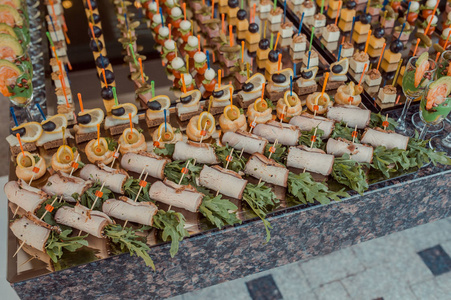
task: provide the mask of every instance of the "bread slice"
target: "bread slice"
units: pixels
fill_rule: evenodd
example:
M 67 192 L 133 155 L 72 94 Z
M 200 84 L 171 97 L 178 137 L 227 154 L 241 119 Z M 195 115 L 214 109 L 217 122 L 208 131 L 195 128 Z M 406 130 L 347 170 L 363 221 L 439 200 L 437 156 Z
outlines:
M 329 80 L 327 83 L 326 87 L 326 91 L 332 90 L 336 90 L 339 87 L 345 83 L 342 81 L 333 81 Z M 325 78 L 323 77 L 319 79 L 318 82 L 321 86 L 322 87 L 323 87 L 324 81 Z
M 47 149 L 45 150 L 61 147 L 59 146 L 63 145 L 62 139 L 58 139 L 56 140 L 47 142 L 43 144 L 44 149 Z
M 75 140 L 77 144 L 78 144 L 98 138 L 97 137 L 97 131 L 95 131 L 93 132 L 80 134 L 76 133 L 75 136 Z
M 199 106 L 199 109 L 196 111 L 191 112 L 179 115 L 176 107 L 176 113 L 179 119 L 179 120 L 184 121 L 189 120 L 193 117 L 202 113 L 202 106 Z
M 35 143 L 25 143 L 21 146 L 23 146 L 23 150 L 26 151 L 31 152 L 37 150 L 37 148 Z M 15 146 L 10 147 L 10 149 L 11 153 L 15 156 L 18 155 L 21 151 L 21 149 L 19 145 Z
M 146 114 L 145 120 L 148 127 L 150 128 L 158 126 L 162 123 L 164 122 L 164 117 L 162 118 L 156 118 L 151 120 L 149 119 L 148 118 Z
M 109 129 L 111 135 L 117 135 L 122 134 L 125 129 L 130 127 L 130 124 L 128 123 L 124 123 L 126 124 L 122 124 L 111 127 Z

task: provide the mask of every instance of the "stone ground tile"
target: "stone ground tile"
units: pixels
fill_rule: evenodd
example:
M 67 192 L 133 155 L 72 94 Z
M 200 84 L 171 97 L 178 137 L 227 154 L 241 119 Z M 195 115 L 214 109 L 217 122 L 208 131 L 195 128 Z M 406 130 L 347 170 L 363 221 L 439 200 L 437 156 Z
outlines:
M 451 239 L 451 223 L 448 219 L 443 219 L 430 223 L 415 227 L 405 231 L 401 232 L 409 241 L 414 248 L 416 252 L 429 248 L 442 243 Z
M 441 245 L 445 252 L 450 256 L 451 256 L 451 234 L 449 237 L 449 241 L 441 243 Z
M 271 270 L 271 273 L 284 299 L 316 299 L 312 292 L 305 275 L 302 271 L 300 267 L 299 263 L 293 263 Z
M 350 299 L 350 295 L 347 292 L 343 285 L 338 281 L 334 281 L 334 282 L 327 284 L 324 285 L 318 288 L 313 291 L 319 300 L 346 300 Z
M 441 289 L 443 291 L 448 295 L 450 295 L 449 298 L 451 298 L 451 272 L 449 272 L 435 277 L 435 281 L 437 284 Z
M 241 279 L 240 282 L 235 282 L 239 280 L 233 280 L 235 281 L 226 282 L 221 284 L 208 287 L 207 288 L 192 292 L 182 295 L 184 300 L 192 300 L 215 299 L 222 299 L 245 300 L 252 300 L 244 283 Z
M 347 292 L 348 292 L 352 299 L 376 299 L 381 297 L 385 300 L 400 300 L 415 299 L 415 297 L 409 288 L 406 282 L 399 279 L 396 276 L 394 268 L 389 263 L 379 265 L 373 268 L 368 269 L 358 274 L 350 276 L 341 280 L 341 281 Z
M 318 288 L 320 285 L 346 277 L 363 271 L 364 267 L 349 248 L 344 249 L 322 257 L 317 258 L 300 264 L 301 268 L 307 279 L 310 285 L 313 289 Z
M 404 256 L 409 253 L 413 255 L 416 253 L 414 249 L 410 244 L 407 238 L 401 233 L 395 233 L 388 236 L 375 239 L 359 244 L 352 246 L 351 249 L 355 254 L 358 259 L 365 267 L 369 268 L 396 260 Z
M 394 270 L 396 277 L 410 284 L 416 284 L 416 283 L 432 279 L 434 278 L 434 276 L 428 267 L 424 263 L 420 257 L 415 253 L 406 253 L 405 255 L 401 256 L 394 257 L 390 262 Z
M 246 282 L 246 285 L 250 295 L 253 300 L 282 300 L 283 298 L 281 293 L 271 274 L 269 274 L 262 277 L 254 279 L 250 281 Z
M 451 260 L 450 256 L 446 253 L 440 245 L 435 246 L 418 252 L 418 254 L 426 265 L 431 271 L 435 276 L 441 275 L 447 273 L 451 271 Z
M 411 286 L 411 289 L 417 298 L 423 300 L 437 300 L 450 299 L 451 295 L 440 287 L 437 283 L 435 279 L 425 281 Z

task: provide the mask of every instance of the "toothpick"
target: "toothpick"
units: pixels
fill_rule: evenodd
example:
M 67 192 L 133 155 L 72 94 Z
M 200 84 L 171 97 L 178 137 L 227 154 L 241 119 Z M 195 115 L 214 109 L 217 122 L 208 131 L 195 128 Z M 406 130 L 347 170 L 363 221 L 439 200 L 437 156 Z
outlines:
M 75 169 L 73 166 L 69 175 L 69 177 L 71 177 L 73 173 L 75 170 Z M 78 152 L 76 159 L 74 160 L 75 164 L 78 160 L 80 155 L 79 154 Z
M 44 213 L 41 217 L 40 220 L 42 221 L 46 215 L 49 211 L 46 209 Z M 50 205 L 51 206 L 53 207 L 54 203 L 58 200 L 58 197 L 55 197 L 55 198 Z M 61 197 L 62 199 L 62 196 Z
M 199 144 L 201 144 L 203 140 L 204 136 L 205 135 L 201 135 L 201 140 L 200 138 Z M 203 129 L 205 131 L 206 130 L 207 122 L 206 122 Z
M 227 162 L 225 168 L 226 169 L 228 169 L 229 164 L 232 159 L 233 159 L 232 155 L 234 151 L 234 148 L 232 148 L 229 155 L 226 158 Z M 218 196 L 219 192 L 219 190 L 217 190 L 216 196 Z M 230 156 L 230 160 L 229 158 Z
M 137 202 L 139 196 L 143 188 L 143 187 L 141 184 L 140 187 L 136 196 L 134 200 L 134 202 Z M 146 180 L 148 176 L 148 174 L 146 171 L 146 174 L 143 180 L 143 181 L 147 181 Z M 127 227 L 126 226 L 128 222 L 128 220 L 126 220 L 123 226 L 123 227 Z M 143 170 L 144 172 L 144 169 Z
M 278 142 L 278 139 L 276 139 L 272 147 L 274 147 L 274 151 L 275 153 L 275 148 Z M 270 154 L 268 155 L 268 159 L 272 159 L 271 158 L 273 152 L 270 151 Z M 262 178 L 260 178 L 258 184 L 256 185 L 258 185 L 262 182 Z
M 311 139 L 311 143 L 310 148 L 312 148 L 314 143 L 316 140 L 316 135 L 318 127 L 319 126 L 315 127 L 315 130 L 313 135 Z
M 17 255 L 21 248 L 24 246 L 25 242 L 26 241 L 22 241 L 22 242 L 19 247 L 16 251 L 13 256 L 13 258 Z
M 353 138 L 352 143 L 356 142 L 355 141 L 356 136 L 357 138 L 357 125 L 355 125 L 355 129 L 353 133 Z M 355 131 L 355 135 L 354 133 Z
M 180 179 L 178 184 L 181 185 L 182 181 L 184 177 L 185 173 L 182 173 L 182 175 Z M 188 168 L 190 161 L 191 160 L 188 160 L 185 166 L 186 170 Z
M 120 157 L 119 156 L 119 152 L 121 145 L 119 142 L 118 147 L 114 153 L 113 156 L 113 160 L 111 166 L 111 168 L 113 168 L 116 158 Z

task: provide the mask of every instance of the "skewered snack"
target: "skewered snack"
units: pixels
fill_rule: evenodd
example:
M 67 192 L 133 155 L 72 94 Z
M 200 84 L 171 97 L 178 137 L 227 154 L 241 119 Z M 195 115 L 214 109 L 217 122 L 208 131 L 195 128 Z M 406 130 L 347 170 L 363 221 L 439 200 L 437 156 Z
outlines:
M 304 55 L 304 51 L 306 50 L 307 40 L 306 36 L 303 34 L 296 34 L 293 38 L 290 47 L 290 55 L 293 61 L 297 60 L 302 59 Z
M 267 140 L 257 135 L 243 131 L 239 130 L 235 132 L 227 132 L 223 134 L 222 141 L 223 144 L 227 144 L 237 150 L 242 150 L 246 153 L 250 154 L 257 153 L 263 154 L 265 150 L 266 146 L 268 142 Z
M 141 151 L 137 153 L 127 153 L 122 156 L 121 162 L 121 166 L 125 169 L 132 172 L 138 173 L 142 172 L 142 170 L 150 176 L 159 179 L 164 179 L 165 176 L 164 173 L 165 166 L 170 162 L 170 160 L 144 151 Z
M 154 127 L 164 122 L 164 116 L 166 111 L 166 118 L 169 118 L 169 110 L 171 103 L 171 101 L 168 96 L 164 95 L 158 95 L 148 100 L 146 104 L 148 108 L 146 111 L 146 122 L 148 127 Z
M 121 147 L 120 149 L 120 153 L 123 154 L 130 152 L 136 153 L 141 151 L 145 151 L 147 150 L 147 146 L 144 135 L 135 128 L 128 128 L 123 131 L 123 132 L 118 141 L 118 143 Z
M 67 118 L 63 114 L 58 114 L 48 118 L 41 123 L 43 130 L 42 134 L 36 142 L 36 146 L 42 146 L 46 149 L 56 148 L 62 145 L 63 139 L 72 138 L 73 137 L 68 130 L 64 130 L 67 126 Z M 63 130 L 64 132 L 64 138 L 63 135 Z
M 302 131 L 310 131 L 316 127 L 323 132 L 322 139 L 328 139 L 333 130 L 335 125 L 335 121 L 319 116 L 313 116 L 309 114 L 305 113 L 303 114 L 292 118 L 289 123 L 293 125 L 298 127 Z
M 293 69 L 289 68 L 281 70 L 279 72 L 272 74 L 270 83 L 266 87 L 266 94 L 269 99 L 275 102 L 279 99 L 284 97 L 285 92 L 290 89 L 290 77 L 292 78 L 294 77 L 293 73 Z
M 98 181 L 104 183 L 107 188 L 116 193 L 122 194 L 124 193 L 123 186 L 125 182 L 129 177 L 127 173 L 123 170 L 118 169 L 114 169 L 106 166 L 104 164 L 100 164 L 97 166 L 93 164 L 88 164 L 80 170 L 80 177 L 85 180 L 91 180 Z
M 317 111 L 316 112 L 316 114 L 323 114 L 327 112 L 328 108 L 332 107 L 333 104 L 328 94 L 326 93 L 322 94 L 321 92 L 316 92 L 307 96 L 306 104 L 309 110 L 313 112 Z M 317 105 L 317 109 L 315 109 L 316 107 Z
M 125 221 L 129 221 L 149 226 L 153 226 L 154 216 L 157 214 L 158 210 L 157 206 L 151 202 L 136 202 L 131 199 L 124 196 L 120 196 L 117 200 L 115 199 L 109 199 L 104 202 L 102 206 L 102 211 L 107 215 L 114 218 Z
M 327 153 L 332 154 L 335 156 L 342 156 L 345 154 L 349 154 L 351 159 L 361 163 L 371 163 L 373 159 L 373 147 L 361 144 L 351 142 L 345 139 L 340 138 L 336 139 L 331 138 L 327 140 L 326 149 Z
M 26 151 L 19 153 L 16 159 L 17 166 L 16 167 L 16 173 L 15 171 L 17 177 L 26 181 L 36 180 L 42 177 L 46 172 L 46 164 L 44 159 L 38 154 L 31 153 Z
M 315 66 L 308 69 L 303 67 L 301 70 L 300 77 L 296 82 L 294 89 L 297 95 L 304 95 L 312 93 L 316 91 L 318 86 L 315 79 L 318 71 L 318 68 L 319 67 Z
M 97 134 L 97 125 L 102 123 L 104 119 L 104 114 L 103 110 L 99 108 L 87 110 L 82 110 L 78 113 L 77 118 L 77 122 L 78 124 L 74 126 L 75 136 L 75 140 L 77 144 L 87 141 L 95 139 Z
M 207 101 L 212 101 L 211 106 L 209 102 L 208 103 L 209 108 L 210 106 L 210 110 L 211 114 L 215 115 L 220 113 L 224 111 L 224 107 L 231 104 L 230 102 L 231 96 L 232 95 L 234 90 L 233 85 L 223 85 L 219 86 L 217 83 L 212 94 L 212 96 L 214 96 Z
M 154 142 L 154 147 L 160 148 L 162 149 L 168 144 L 174 144 L 179 141 L 183 141 L 183 136 L 179 129 L 174 129 L 170 124 L 166 123 L 162 123 L 152 134 L 152 138 Z
M 289 122 L 294 116 L 299 116 L 302 112 L 302 105 L 300 100 L 297 94 L 290 91 L 286 91 L 283 97 L 278 100 L 276 108 L 277 117 L 281 120 L 285 122 Z
M 247 125 L 246 118 L 243 112 L 242 114 L 236 105 L 229 105 L 224 108 L 224 113 L 220 116 L 219 120 L 219 124 L 221 128 L 222 132 L 235 131 L 239 129 L 244 131 L 247 129 Z
M 114 147 L 110 141 L 103 137 L 98 139 L 93 139 L 87 143 L 85 149 L 85 153 L 89 161 L 92 163 L 100 162 L 101 163 L 108 164 L 112 162 L 114 158 Z
M 358 106 L 361 102 L 361 98 L 360 94 L 364 91 L 362 86 L 356 86 L 353 81 L 348 84 L 345 84 L 340 86 L 338 89 L 336 94 L 334 98 L 336 104 L 343 105 L 351 105 Z
M 71 171 L 73 167 L 73 163 L 78 163 L 74 160 L 78 157 L 78 151 L 73 152 L 72 148 L 66 145 L 62 145 L 52 157 L 51 162 L 52 169 L 55 171 L 61 171 L 67 173 Z
M 129 126 L 129 114 L 131 114 L 133 124 L 138 124 L 138 117 L 137 112 L 138 112 L 137 108 L 134 104 L 130 103 L 125 103 L 112 106 L 111 111 L 112 115 L 106 117 L 105 120 L 105 126 L 104 124 L 105 129 L 110 131 L 111 135 L 115 135 L 122 134 L 125 129 Z
M 242 90 L 238 92 L 237 98 L 241 108 L 246 108 L 262 95 L 262 86 L 266 81 L 265 76 L 259 73 L 256 73 L 249 78 L 243 85 Z
M 254 133 L 266 139 L 273 144 L 277 140 L 280 144 L 292 146 L 298 144 L 298 140 L 301 134 L 298 128 L 292 125 L 278 122 L 274 121 L 270 121 L 265 124 L 257 124 L 254 130 Z
M 176 107 L 176 111 L 178 116 L 181 121 L 185 121 L 191 119 L 195 116 L 201 114 L 202 110 L 200 103 L 200 100 L 202 96 L 200 90 L 194 89 L 196 90 L 188 91 L 180 96 L 180 103 L 177 103 Z
M 149 195 L 151 199 L 170 205 L 181 208 L 185 209 L 191 212 L 197 212 L 202 203 L 204 195 L 196 190 L 195 188 L 190 185 L 180 185 L 166 179 L 162 181 L 157 181 L 153 184 L 151 186 L 149 190 Z
M 309 68 L 314 67 L 318 67 L 319 63 L 319 57 L 318 52 L 312 49 L 311 51 L 305 51 L 302 59 L 303 61 L 303 65 L 304 65 Z M 310 56 L 310 60 L 309 58 Z
M 346 74 L 348 73 L 349 67 L 349 62 L 348 58 L 341 58 L 340 61 L 335 62 L 330 65 L 330 76 L 327 82 L 326 90 L 334 90 L 338 88 L 342 85 L 347 81 L 347 77 Z M 319 81 L 322 87 L 324 84 L 324 77 L 322 77 Z
M 373 146 L 373 147 L 384 146 L 388 149 L 392 149 L 397 148 L 406 150 L 409 142 L 409 137 L 399 134 L 389 130 L 385 130 L 378 128 L 373 129 L 367 127 L 362 135 L 361 142 L 365 144 L 369 144 Z
M 364 109 L 351 105 L 345 105 L 339 106 L 329 107 L 327 114 L 327 118 L 340 122 L 348 123 L 346 124 L 353 129 L 356 125 L 358 129 L 363 129 L 367 127 L 371 119 L 371 111 Z
M 244 191 L 248 181 L 243 179 L 239 174 L 231 170 L 225 169 L 219 166 L 214 166 L 210 167 L 206 165 L 204 165 L 199 175 L 199 184 L 210 189 L 219 191 L 222 194 L 226 196 L 238 199 L 242 199 Z
M 23 209 L 27 212 L 34 214 L 48 198 L 48 195 L 44 192 L 27 184 L 24 180 L 20 179 L 17 181 L 10 181 L 4 185 L 4 192 L 8 200 Z
M 247 112 L 247 116 L 250 124 L 254 123 L 255 121 L 255 124 L 265 123 L 271 120 L 272 120 L 272 110 L 269 106 L 267 102 L 262 98 L 258 98 L 254 103 L 254 104 L 249 106 Z
M 54 196 L 61 196 L 65 201 L 70 202 L 75 202 L 79 200 L 75 198 L 74 199 L 74 195 L 83 195 L 87 190 L 93 186 L 94 182 L 90 180 L 83 180 L 82 178 L 71 176 L 65 173 L 59 171 L 54 174 L 48 178 L 47 182 L 42 188 L 43 191 L 49 195 Z
M 207 143 L 196 143 L 189 141 L 185 142 L 181 141 L 175 144 L 174 152 L 172 156 L 174 160 L 178 160 L 185 161 L 189 159 L 196 159 L 197 163 L 206 164 L 219 164 L 219 160 L 212 145 Z
M 315 148 L 310 148 L 302 145 L 295 147 L 290 147 L 288 151 L 287 160 L 287 166 L 302 169 L 320 174 L 326 176 L 330 175 L 334 162 L 334 156 L 332 155 L 326 154 L 323 150 Z
M 215 121 L 214 116 L 207 112 L 202 112 L 199 116 L 195 116 L 191 118 L 186 129 L 186 133 L 188 138 L 194 141 L 199 141 L 203 139 L 209 139 L 215 131 Z
M 287 187 L 288 181 L 288 176 L 289 172 L 287 168 L 273 160 L 268 158 L 262 154 L 258 153 L 254 153 L 249 159 L 245 167 L 244 172 L 249 175 L 268 183 L 273 184 L 280 186 Z

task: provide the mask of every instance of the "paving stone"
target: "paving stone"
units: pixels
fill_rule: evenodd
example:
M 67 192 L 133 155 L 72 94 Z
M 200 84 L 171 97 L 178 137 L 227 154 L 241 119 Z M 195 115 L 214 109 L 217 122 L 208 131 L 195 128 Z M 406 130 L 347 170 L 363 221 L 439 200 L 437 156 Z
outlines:
M 451 222 L 447 219 L 441 219 L 441 220 L 415 227 L 408 230 L 402 232 L 404 236 L 408 239 L 410 243 L 414 248 L 416 252 L 426 249 L 450 240 L 451 238 Z
M 316 298 L 311 291 L 310 286 L 305 275 L 302 271 L 300 267 L 299 263 L 293 263 L 271 270 L 271 273 L 284 299 L 311 299 Z
M 346 300 L 351 299 L 349 295 L 342 284 L 338 281 L 334 281 L 334 282 L 327 284 L 324 285 L 313 291 L 319 300 Z
M 418 254 L 424 262 L 434 275 L 440 275 L 451 271 L 451 260 L 450 256 L 446 253 L 440 245 L 435 246 L 418 252 Z
M 222 299 L 245 300 L 252 300 L 244 283 L 245 282 L 241 282 L 235 283 L 236 279 L 235 281 L 226 282 L 221 284 L 208 287 L 204 289 L 185 294 L 183 296 L 182 300 L 192 300 L 215 299 Z
M 399 256 L 395 259 L 391 260 L 390 263 L 394 269 L 396 277 L 401 279 L 409 284 L 414 284 L 434 278 L 434 276 L 427 266 L 426 266 L 421 258 L 417 254 L 407 253 L 403 256 Z
M 283 299 L 282 295 L 279 290 L 271 274 L 269 274 L 252 280 L 247 282 L 246 281 L 246 285 L 250 295 L 253 300 L 279 300 Z
M 310 285 L 313 289 L 317 288 L 321 285 L 364 271 L 364 267 L 349 248 L 344 249 L 322 257 L 317 258 L 300 264 L 301 268 L 305 275 Z
M 451 272 L 449 272 L 435 277 L 435 281 L 442 291 L 444 291 L 446 294 L 451 295 Z M 451 299 L 451 296 L 450 297 Z
M 437 283 L 435 279 L 434 279 L 426 281 L 411 286 L 411 289 L 416 297 L 419 299 L 424 300 L 435 300 L 450 299 L 450 294 L 444 291 Z

